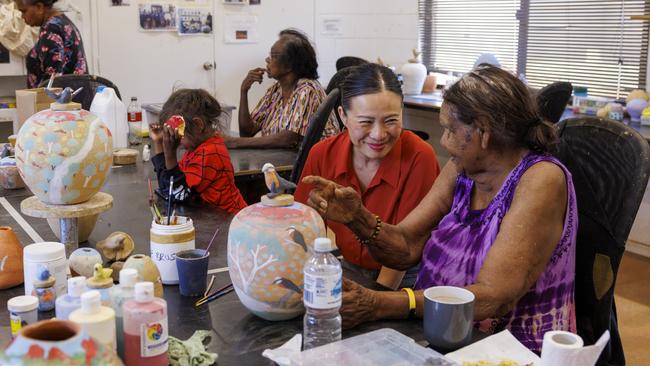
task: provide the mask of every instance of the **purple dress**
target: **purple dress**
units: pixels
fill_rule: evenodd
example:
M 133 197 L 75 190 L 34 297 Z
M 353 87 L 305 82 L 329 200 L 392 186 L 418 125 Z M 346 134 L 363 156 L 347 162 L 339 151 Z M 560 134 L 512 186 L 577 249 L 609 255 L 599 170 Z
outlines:
M 470 199 L 474 181 L 462 174 L 458 176 L 451 211 L 441 221 L 425 245 L 422 256 L 422 265 L 415 285 L 415 289 L 425 289 L 432 286 L 448 285 L 463 287 L 475 283 L 486 256 L 495 240 L 503 218 L 509 209 L 517 186 L 521 177 L 530 166 L 542 161 L 552 162 L 562 168 L 567 179 L 568 201 L 562 236 L 547 266 L 536 282 L 518 302 L 512 311 L 501 318 L 483 320 L 476 324 L 482 331 L 492 333 L 507 329 L 528 348 L 536 352 L 540 352 L 544 333 L 551 330 L 564 330 L 576 333 L 574 293 L 576 236 L 578 219 L 575 193 L 570 173 L 560 162 L 551 156 L 530 153 L 512 170 L 497 194 L 485 209 L 473 211 L 470 207 Z

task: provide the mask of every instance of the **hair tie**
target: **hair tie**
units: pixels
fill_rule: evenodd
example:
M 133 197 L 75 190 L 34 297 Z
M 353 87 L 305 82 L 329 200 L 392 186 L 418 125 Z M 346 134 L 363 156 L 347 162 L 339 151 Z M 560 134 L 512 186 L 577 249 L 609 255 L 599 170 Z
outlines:
M 530 122 L 529 123 L 529 128 L 537 127 L 538 126 L 544 123 L 544 121 L 541 117 L 537 116 Z

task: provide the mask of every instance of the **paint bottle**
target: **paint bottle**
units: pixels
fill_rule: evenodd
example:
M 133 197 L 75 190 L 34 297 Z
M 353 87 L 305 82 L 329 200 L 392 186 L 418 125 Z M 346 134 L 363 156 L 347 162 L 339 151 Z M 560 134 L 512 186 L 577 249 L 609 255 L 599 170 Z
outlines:
M 165 225 L 159 224 L 153 221 L 150 231 L 150 243 L 151 257 L 154 262 L 160 271 L 162 283 L 166 285 L 174 285 L 179 283 L 178 273 L 174 254 L 184 250 L 188 250 L 195 249 L 195 229 L 193 225 L 193 221 L 188 217 L 176 216 L 174 225 Z
M 134 269 L 126 268 L 128 269 L 122 269 L 119 274 L 119 285 L 111 288 L 110 293 L 112 307 L 115 311 L 116 315 L 116 328 L 117 350 L 118 354 L 121 359 L 124 359 L 124 341 L 123 318 L 123 306 L 125 302 L 134 298 L 134 286 L 138 279 L 138 272 Z
M 124 303 L 123 309 L 124 313 L 123 320 L 124 324 L 125 360 L 126 366 L 136 366 L 140 365 L 155 366 L 168 366 L 167 352 L 168 348 L 168 326 L 167 305 L 165 300 L 154 297 L 154 288 L 152 282 L 140 282 L 135 285 L 135 298 Z
M 66 295 L 58 297 L 56 300 L 55 313 L 56 318 L 60 320 L 68 320 L 71 313 L 81 307 L 81 296 L 86 290 L 86 278 L 82 276 L 78 276 L 68 279 L 68 292 Z
M 81 329 L 96 340 L 101 343 L 109 349 L 116 350 L 116 334 L 115 313 L 113 309 L 101 305 L 100 293 L 96 290 L 92 290 L 81 294 L 81 308 L 72 312 L 69 317 L 70 320 L 80 325 Z
M 7 304 L 10 317 L 10 325 L 12 338 L 16 336 L 21 329 L 25 326 L 36 323 L 38 321 L 37 316 L 38 298 L 30 295 L 26 295 L 24 296 L 17 296 L 10 299 Z

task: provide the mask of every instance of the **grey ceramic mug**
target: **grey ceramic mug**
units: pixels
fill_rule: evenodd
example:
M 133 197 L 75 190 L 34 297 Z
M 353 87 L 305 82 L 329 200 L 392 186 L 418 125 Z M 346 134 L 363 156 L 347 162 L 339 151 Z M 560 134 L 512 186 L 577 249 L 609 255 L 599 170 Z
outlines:
M 438 286 L 429 288 L 424 291 L 424 330 L 425 338 L 433 349 L 443 353 L 455 350 L 468 344 L 471 340 L 473 325 L 473 318 L 474 294 L 464 288 L 449 286 Z

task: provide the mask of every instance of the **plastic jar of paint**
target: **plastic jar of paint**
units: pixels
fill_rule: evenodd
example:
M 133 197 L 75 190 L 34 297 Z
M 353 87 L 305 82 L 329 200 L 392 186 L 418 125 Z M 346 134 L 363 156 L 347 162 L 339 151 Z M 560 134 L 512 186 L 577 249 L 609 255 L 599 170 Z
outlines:
M 54 288 L 57 296 L 61 296 L 67 293 L 67 261 L 65 255 L 65 245 L 55 242 L 42 242 L 25 246 L 23 250 L 24 274 L 25 295 L 31 295 L 34 287 L 33 284 L 38 278 L 39 265 L 43 265 L 47 267 L 50 273 L 55 279 Z
M 192 220 L 188 217 L 178 216 L 175 219 L 176 225 L 165 225 L 159 224 L 153 221 L 150 232 L 151 256 L 152 259 L 160 271 L 162 283 L 168 285 L 178 284 L 179 280 L 175 259 L 175 253 L 185 250 L 195 249 L 195 231 Z
M 19 296 L 11 298 L 8 302 L 7 305 L 10 317 L 10 325 L 12 338 L 16 336 L 19 331 L 25 326 L 35 323 L 38 321 L 37 307 L 39 302 L 37 297 L 29 295 Z

